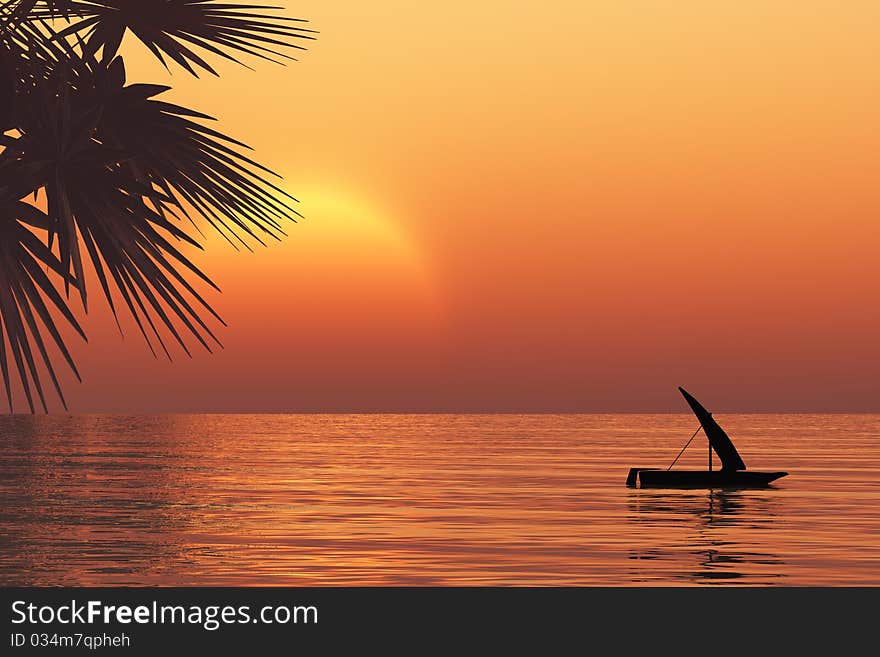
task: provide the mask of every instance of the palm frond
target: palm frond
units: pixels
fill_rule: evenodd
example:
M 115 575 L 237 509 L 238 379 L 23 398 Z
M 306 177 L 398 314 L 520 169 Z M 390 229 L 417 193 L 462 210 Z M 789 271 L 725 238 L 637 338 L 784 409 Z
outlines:
M 47 403 L 40 376 L 40 363 L 48 374 L 56 392 L 66 409 L 66 403 L 47 348 L 46 333 L 78 379 L 79 374 L 56 324 L 56 317 L 60 315 L 71 327 L 85 339 L 85 335 L 66 303 L 49 278 L 44 269 L 48 269 L 75 286 L 79 282 L 71 278 L 58 259 L 35 234 L 31 228 L 48 229 L 49 218 L 32 205 L 0 193 L 0 320 L 0 363 L 10 411 L 13 409 L 13 382 L 10 370 L 14 363 L 31 413 L 35 410 L 34 392 L 43 410 L 47 411 Z
M 189 205 L 230 242 L 234 239 L 246 246 L 242 233 L 262 243 L 262 237 L 278 238 L 285 234 L 281 222 L 298 216 L 289 203 L 296 200 L 267 179 L 278 176 L 242 153 L 246 145 L 204 125 L 211 117 L 183 107 L 156 99 L 168 87 L 144 84 L 126 85 L 123 61 L 117 58 L 110 67 L 101 90 L 103 111 L 99 127 L 100 138 L 109 146 L 129 154 L 124 166 L 141 181 L 164 191 L 177 201 L 183 213 Z
M 276 62 L 283 59 L 293 59 L 290 50 L 305 50 L 300 42 L 313 38 L 314 31 L 304 27 L 305 21 L 270 13 L 279 8 L 261 5 L 232 4 L 210 0 L 70 0 L 62 3 L 37 0 L 28 15 L 32 19 L 54 18 L 60 15 L 70 19 L 71 25 L 58 33 L 58 39 L 77 34 L 84 38 L 86 54 L 95 54 L 101 49 L 103 61 L 110 62 L 115 57 L 127 30 L 140 40 L 167 68 L 169 59 L 195 76 L 198 67 L 217 76 L 216 70 L 196 51 L 206 52 L 241 64 L 234 52 Z
M 57 17 L 69 19 L 71 10 L 75 0 L 7 0 L 4 2 L 0 3 L 0 14 L 14 21 L 26 17 L 40 4 L 43 13 L 51 17 Z
M 203 248 L 181 225 L 187 218 L 196 229 L 203 218 L 233 245 L 283 236 L 283 222 L 298 216 L 291 203 L 296 201 L 271 180 L 277 175 L 248 156 L 246 144 L 209 127 L 211 116 L 159 99 L 168 86 L 127 83 L 123 61 L 116 54 L 125 31 L 132 31 L 164 64 L 167 57 L 195 75 L 198 68 L 215 72 L 192 48 L 235 61 L 240 52 L 273 60 L 312 35 L 299 21 L 267 13 L 276 8 L 197 0 L 0 0 L 0 366 L 11 410 L 19 388 L 33 413 L 37 405 L 48 410 L 42 378 L 48 375 L 57 394 L 64 401 L 50 352 L 59 352 L 75 375 L 79 376 L 57 321 L 85 337 L 68 303 L 75 292 L 88 312 L 87 276 L 94 274 L 118 324 L 120 311 L 130 313 L 152 352 L 170 356 L 169 335 L 188 355 L 191 338 L 210 351 L 218 341 L 208 322 L 223 322 L 196 287 L 217 287 L 186 255 L 186 248 Z M 59 32 L 56 28 L 59 20 L 69 24 Z
M 27 115 L 18 127 L 19 136 L 5 138 L 5 149 L 0 159 L 0 180 L 16 180 L 15 172 L 26 172 L 29 178 L 10 190 L 17 192 L 29 187 L 44 189 L 47 201 L 48 247 L 57 244 L 62 270 L 73 273 L 71 278 L 83 282 L 76 288 L 88 308 L 88 294 L 84 283 L 87 259 L 96 272 L 104 295 L 116 315 L 112 287 L 121 295 L 155 354 L 150 334 L 169 356 L 158 327 L 164 327 L 189 355 L 190 352 L 176 323 L 182 324 L 190 335 L 210 351 L 209 341 L 218 341 L 201 316 L 199 309 L 219 319 L 218 315 L 180 272 L 187 271 L 216 288 L 173 242 L 200 246 L 176 225 L 172 198 L 132 175 L 133 169 L 125 164 L 133 156 L 103 141 L 100 127 L 104 111 L 101 90 L 106 73 L 97 62 L 95 70 L 74 58 L 67 69 L 56 71 L 52 78 L 28 96 Z
M 217 288 L 181 251 L 171 240 L 182 241 L 199 248 L 198 244 L 175 226 L 169 219 L 148 206 L 142 195 L 133 195 L 120 184 L 118 171 L 93 172 L 104 179 L 91 186 L 82 185 L 83 180 L 74 180 L 69 192 L 69 200 L 82 239 L 105 296 L 115 316 L 117 312 L 113 299 L 110 282 L 114 284 L 152 351 L 156 353 L 152 340 L 156 340 L 170 360 L 171 355 L 163 339 L 159 326 L 166 329 L 187 355 L 191 353 L 176 323 L 180 323 L 208 351 L 212 350 L 209 339 L 219 345 L 219 341 L 201 316 L 201 310 L 206 312 L 222 323 L 220 318 L 182 273 L 188 271 L 212 287 Z M 94 194 L 99 186 L 104 193 Z
M 0 126 L 3 131 L 17 126 L 20 119 L 19 111 L 28 105 L 21 102 L 20 97 L 29 95 L 44 84 L 59 68 L 63 68 L 69 46 L 65 48 L 54 39 L 54 32 L 41 21 L 31 22 L 11 19 L 0 25 L 0 78 L 3 82 L 3 89 L 12 94 L 8 101 L 0 107 L 5 120 Z
M 16 82 L 16 77 L 12 52 L 0 41 L 0 133 L 4 132 L 13 126 L 13 122 Z

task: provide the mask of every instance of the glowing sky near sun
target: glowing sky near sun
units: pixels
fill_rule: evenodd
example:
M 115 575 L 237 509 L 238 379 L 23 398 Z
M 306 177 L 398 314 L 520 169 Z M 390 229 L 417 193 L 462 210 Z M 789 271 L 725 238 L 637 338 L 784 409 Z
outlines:
M 171 78 L 130 40 L 125 45 L 130 79 L 174 84 L 173 98 L 220 118 L 222 130 L 255 146 L 258 159 L 281 173 L 305 216 L 283 243 L 241 254 L 214 237 L 198 261 L 225 291 L 210 298 L 227 321 L 222 353 L 155 362 L 133 330 L 122 341 L 107 314 L 96 310 L 87 323 L 91 344 L 77 350 L 85 384 L 65 389 L 75 411 L 520 410 L 683 410 L 674 387 L 683 384 L 718 410 L 879 410 L 880 335 L 880 227 L 880 6 L 875 2 L 744 0 L 729 2 L 622 0 L 413 3 L 407 0 L 287 2 L 291 15 L 309 18 L 321 36 L 288 68 L 253 61 L 256 72 L 221 62 L 221 78 L 193 80 L 177 69 Z

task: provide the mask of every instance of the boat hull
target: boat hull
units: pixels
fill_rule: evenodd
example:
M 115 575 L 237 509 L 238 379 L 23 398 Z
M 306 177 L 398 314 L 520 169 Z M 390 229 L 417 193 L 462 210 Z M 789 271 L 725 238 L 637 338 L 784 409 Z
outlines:
M 771 472 L 722 470 L 708 471 L 668 470 L 654 469 L 632 468 L 627 479 L 627 485 L 632 487 L 636 486 L 636 481 L 641 488 L 763 488 L 768 486 L 774 481 L 788 474 L 784 472 Z

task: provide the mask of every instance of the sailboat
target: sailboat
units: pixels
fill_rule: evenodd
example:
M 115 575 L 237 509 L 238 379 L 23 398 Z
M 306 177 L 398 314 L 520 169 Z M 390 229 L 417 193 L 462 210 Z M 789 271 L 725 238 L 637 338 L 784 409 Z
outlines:
M 730 438 L 701 403 L 680 386 L 679 390 L 700 422 L 700 427 L 691 438 L 692 441 L 701 428 L 709 442 L 708 470 L 673 470 L 672 467 L 690 443 L 688 442 L 670 466 L 666 469 L 650 468 L 631 468 L 625 484 L 630 487 L 681 488 L 755 488 L 766 487 L 772 482 L 787 475 L 787 472 L 763 472 L 747 470 L 744 462 Z M 713 469 L 712 462 L 713 451 L 721 459 L 721 468 L 717 470 Z

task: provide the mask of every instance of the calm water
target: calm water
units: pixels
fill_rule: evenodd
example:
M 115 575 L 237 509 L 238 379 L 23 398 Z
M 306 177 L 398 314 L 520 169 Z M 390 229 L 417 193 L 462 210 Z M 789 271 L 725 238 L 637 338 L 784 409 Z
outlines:
M 667 465 L 697 426 L 692 416 L 664 415 L 269 415 L 6 417 L 0 418 L 0 581 L 4 585 L 397 585 L 880 584 L 880 415 L 718 415 L 751 468 L 790 471 L 773 489 L 745 491 L 656 491 L 627 489 L 623 484 L 629 467 Z M 705 439 L 686 452 L 682 464 L 705 468 Z

